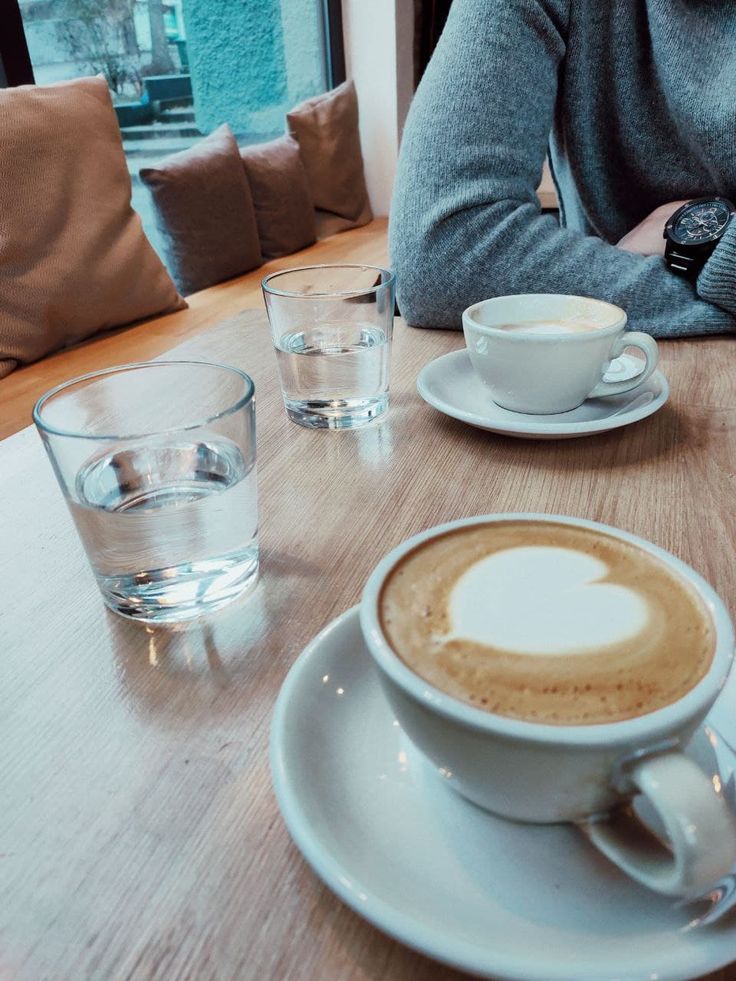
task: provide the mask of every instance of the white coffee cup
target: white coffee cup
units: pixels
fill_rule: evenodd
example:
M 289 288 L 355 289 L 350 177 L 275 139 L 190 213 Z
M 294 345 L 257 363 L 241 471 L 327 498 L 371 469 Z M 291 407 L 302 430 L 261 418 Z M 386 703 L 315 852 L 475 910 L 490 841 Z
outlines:
M 584 297 L 553 294 L 521 294 L 488 299 L 469 306 L 462 315 L 464 335 L 473 368 L 488 388 L 494 403 L 520 413 L 551 414 L 572 410 L 588 399 L 625 393 L 643 383 L 656 368 L 658 357 L 657 344 L 650 335 L 639 332 L 625 332 L 627 317 L 622 309 L 607 302 Z M 645 358 L 641 372 L 625 381 L 603 381 L 612 361 L 630 347 L 641 349 Z M 546 332 L 538 332 L 543 324 L 547 325 Z
M 435 764 L 448 785 L 481 807 L 506 818 L 533 823 L 573 822 L 581 826 L 595 845 L 628 875 L 657 892 L 675 896 L 696 896 L 710 889 L 736 863 L 736 817 L 711 779 L 682 750 L 712 706 L 725 681 L 734 653 L 734 635 L 730 617 L 716 593 L 695 571 L 670 554 L 631 534 L 594 522 L 553 515 L 529 514 L 500 514 L 464 519 L 432 528 L 402 543 L 378 564 L 365 586 L 360 609 L 361 628 L 383 688 L 400 724 L 415 745 Z M 413 672 L 391 647 L 382 628 L 379 607 L 383 586 L 392 569 L 421 543 L 466 525 L 514 521 L 562 523 L 601 532 L 631 543 L 652 554 L 695 589 L 711 617 L 715 630 L 715 652 L 705 676 L 675 702 L 640 716 L 596 725 L 553 725 L 505 717 L 471 705 L 441 691 Z M 634 819 L 619 819 L 620 805 L 640 794 L 647 799 L 668 836 L 671 851 L 642 848 L 640 827 Z

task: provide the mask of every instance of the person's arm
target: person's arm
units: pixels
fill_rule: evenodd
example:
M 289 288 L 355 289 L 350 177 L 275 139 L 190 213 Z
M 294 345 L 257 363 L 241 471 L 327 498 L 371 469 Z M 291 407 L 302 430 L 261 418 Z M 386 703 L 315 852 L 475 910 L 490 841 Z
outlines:
M 390 252 L 397 276 L 399 309 L 410 325 L 459 328 L 463 308 L 490 296 L 529 292 L 559 292 L 593 296 L 616 303 L 627 311 L 630 327 L 662 337 L 736 331 L 736 220 L 731 225 L 694 285 L 669 273 L 660 257 L 636 255 L 591 236 L 560 228 L 553 216 L 542 216 L 535 191 L 540 179 L 555 107 L 558 71 L 564 58 L 567 0 L 454 0 L 444 33 L 417 92 L 404 132 L 390 222 Z

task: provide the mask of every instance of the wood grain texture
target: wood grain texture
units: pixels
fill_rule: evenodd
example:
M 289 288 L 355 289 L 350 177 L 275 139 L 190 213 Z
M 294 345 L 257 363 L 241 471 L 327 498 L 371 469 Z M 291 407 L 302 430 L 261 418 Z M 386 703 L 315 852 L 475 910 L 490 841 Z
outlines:
M 0 978 L 5 979 L 251 979 L 261 981 L 447 981 L 461 977 L 390 941 L 342 905 L 314 876 L 289 840 L 270 788 L 267 747 L 272 706 L 285 674 L 305 645 L 329 620 L 357 602 L 364 581 L 379 557 L 404 538 L 438 522 L 473 514 L 511 510 L 556 512 L 597 519 L 637 533 L 672 551 L 707 576 L 735 613 L 736 391 L 731 338 L 661 343 L 663 367 L 672 385 L 671 401 L 661 412 L 627 429 L 569 442 L 528 442 L 484 433 L 444 417 L 422 402 L 415 390 L 416 373 L 430 360 L 463 344 L 458 333 L 395 327 L 390 411 L 382 421 L 359 432 L 306 431 L 286 420 L 265 315 L 252 311 L 190 339 L 166 356 L 228 361 L 252 374 L 256 384 L 263 577 L 253 596 L 186 630 L 144 628 L 105 611 L 38 436 L 30 428 L 0 443 L 0 747 Z M 735 974 L 726 968 L 711 977 L 726 981 Z
M 332 236 L 301 251 L 269 262 L 246 274 L 187 297 L 189 308 L 130 327 L 116 330 L 17 370 L 0 383 L 0 440 L 30 424 L 33 404 L 45 391 L 70 378 L 92 371 L 132 361 L 149 360 L 168 350 L 176 343 L 201 332 L 242 310 L 264 309 L 260 281 L 271 272 L 301 265 L 328 263 L 366 263 L 385 266 L 387 262 L 387 219 L 380 218 L 363 227 Z

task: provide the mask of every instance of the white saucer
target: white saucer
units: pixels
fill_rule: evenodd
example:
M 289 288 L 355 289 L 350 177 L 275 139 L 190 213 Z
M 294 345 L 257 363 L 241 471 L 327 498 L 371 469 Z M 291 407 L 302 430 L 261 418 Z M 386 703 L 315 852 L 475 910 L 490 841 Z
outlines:
M 444 963 L 486 977 L 532 981 L 684 980 L 722 967 L 736 956 L 736 914 L 711 927 L 687 925 L 694 914 L 634 884 L 598 854 L 579 831 L 567 826 L 534 827 L 497 819 L 459 797 L 420 756 L 395 722 L 362 639 L 355 607 L 332 623 L 305 650 L 290 671 L 277 700 L 271 734 L 271 765 L 277 799 L 293 840 L 319 876 L 348 905 L 387 934 Z M 715 760 L 706 737 L 730 760 L 735 759 L 721 739 L 706 728 L 695 738 Z
M 657 369 L 644 384 L 624 394 L 597 399 L 590 399 L 574 410 L 554 415 L 527 415 L 504 409 L 493 402 L 487 389 L 473 369 L 466 348 L 438 357 L 424 367 L 417 378 L 417 390 L 424 400 L 444 414 L 488 431 L 530 439 L 558 439 L 579 437 L 611 430 L 640 420 L 654 413 L 668 400 L 669 386 L 663 374 Z M 611 364 L 605 380 L 623 380 L 641 370 L 641 362 L 630 355 L 623 355 Z

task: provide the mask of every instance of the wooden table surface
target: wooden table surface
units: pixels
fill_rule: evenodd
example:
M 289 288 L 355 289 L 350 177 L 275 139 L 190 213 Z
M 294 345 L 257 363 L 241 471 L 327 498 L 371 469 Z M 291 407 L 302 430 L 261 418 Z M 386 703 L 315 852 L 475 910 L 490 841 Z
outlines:
M 272 706 L 287 671 L 310 638 L 358 599 L 367 575 L 380 556 L 403 539 L 431 525 L 461 516 L 509 510 L 555 512 L 602 520 L 650 539 L 689 562 L 712 582 L 735 614 L 736 387 L 731 338 L 661 344 L 663 367 L 672 385 L 671 401 L 659 413 L 629 428 L 573 441 L 530 442 L 492 435 L 445 418 L 422 402 L 415 390 L 416 374 L 426 362 L 463 344 L 458 333 L 413 330 L 397 322 L 392 364 L 391 409 L 383 421 L 358 432 L 317 432 L 299 428 L 285 418 L 265 315 L 252 311 L 186 342 L 166 356 L 229 361 L 251 373 L 256 383 L 262 561 L 262 579 L 252 596 L 185 630 L 143 627 L 109 614 L 102 603 L 39 439 L 29 428 L 0 443 L 0 979 L 257 979 L 261 981 L 445 981 L 460 977 L 386 938 L 345 907 L 314 877 L 287 836 L 271 789 L 267 749 Z M 729 968 L 712 977 L 734 978 Z

